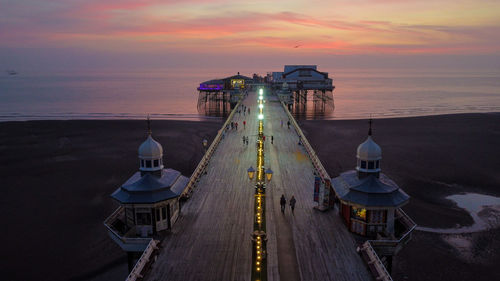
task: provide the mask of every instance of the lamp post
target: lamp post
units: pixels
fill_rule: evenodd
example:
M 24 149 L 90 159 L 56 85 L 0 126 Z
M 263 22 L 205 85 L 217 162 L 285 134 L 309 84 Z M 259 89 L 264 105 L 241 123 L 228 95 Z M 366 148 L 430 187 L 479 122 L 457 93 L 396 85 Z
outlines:
M 267 180 L 270 181 L 271 181 L 273 174 L 273 172 L 269 167 L 265 172 Z
M 255 172 L 255 169 L 251 166 L 247 171 L 249 179 L 252 180 L 254 176 Z

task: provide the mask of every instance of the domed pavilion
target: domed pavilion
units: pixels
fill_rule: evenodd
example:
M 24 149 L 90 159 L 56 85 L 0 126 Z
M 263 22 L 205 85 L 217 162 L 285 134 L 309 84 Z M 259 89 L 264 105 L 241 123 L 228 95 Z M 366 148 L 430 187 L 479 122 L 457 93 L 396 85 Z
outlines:
M 395 216 L 396 210 L 409 202 L 409 196 L 393 181 L 387 176 L 381 173 L 381 167 L 382 151 L 379 145 L 372 139 L 371 120 L 367 139 L 357 147 L 357 162 L 356 169 L 342 173 L 332 181 L 341 203 L 340 212 L 349 230 L 362 236 L 375 237 L 379 233 L 385 236 L 394 237 L 395 231 Z
M 128 252 L 143 251 L 151 238 L 157 236 L 160 231 L 169 230 L 179 215 L 179 198 L 188 183 L 189 179 L 176 170 L 164 167 L 162 145 L 152 137 L 152 131 L 148 128 L 148 134 L 146 139 L 138 148 L 139 168 L 129 179 L 112 193 L 111 197 L 120 203 L 120 208 L 104 222 L 112 238 L 121 248 Z M 148 118 L 148 127 L 150 122 Z

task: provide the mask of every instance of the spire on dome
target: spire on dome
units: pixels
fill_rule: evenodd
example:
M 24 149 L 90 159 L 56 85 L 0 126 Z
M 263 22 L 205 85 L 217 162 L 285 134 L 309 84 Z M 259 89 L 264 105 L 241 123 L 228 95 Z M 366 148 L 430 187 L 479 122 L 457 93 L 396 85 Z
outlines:
M 371 136 L 372 136 L 372 119 L 370 114 L 369 124 L 369 128 L 368 135 Z
M 149 113 L 147 116 L 147 121 L 148 135 L 151 135 L 152 134 L 151 127 L 151 121 Z

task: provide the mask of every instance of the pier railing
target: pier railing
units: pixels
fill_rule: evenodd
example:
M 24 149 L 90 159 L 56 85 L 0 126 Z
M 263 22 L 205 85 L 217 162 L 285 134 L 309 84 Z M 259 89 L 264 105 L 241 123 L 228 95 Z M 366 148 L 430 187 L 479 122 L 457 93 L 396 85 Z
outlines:
M 116 229 L 114 228 L 113 224 L 118 220 L 125 222 L 125 212 L 124 208 L 120 205 L 104 222 L 104 224 L 110 234 L 120 241 L 125 245 L 126 244 L 130 245 L 133 244 L 138 244 L 145 245 L 150 242 L 151 238 L 133 237 L 126 237 L 126 233 L 122 234 Z
M 190 178 L 189 182 L 184 190 L 181 195 L 182 198 L 189 198 L 189 197 L 204 171 L 209 163 L 211 157 L 215 151 L 219 143 L 221 142 L 223 134 L 225 133 L 225 129 L 230 123 L 236 111 L 240 105 L 243 99 L 240 99 L 226 120 L 222 127 L 209 147 L 193 173 Z
M 303 133 L 300 127 L 288 109 L 284 102 L 281 102 L 282 105 L 287 115 L 295 129 L 298 135 L 299 135 L 300 141 L 303 145 L 311 160 L 313 165 L 319 174 L 320 177 L 324 182 L 326 178 L 326 180 L 330 180 L 330 176 L 329 175 L 316 154 L 314 150 Z
M 149 263 L 150 262 L 154 252 L 159 249 L 157 245 L 161 242 L 158 240 L 150 239 L 150 241 L 148 245 L 137 262 L 136 263 L 126 279 L 126 281 L 135 281 L 139 278 L 143 278 L 143 272 L 145 268 Z
M 376 280 L 387 281 L 391 281 L 393 280 L 386 268 L 378 256 L 376 252 L 372 246 L 369 241 L 364 242 L 358 249 L 365 260 L 366 261 L 371 272 L 374 276 Z
M 407 244 L 411 238 L 411 236 L 417 225 L 400 207 L 396 211 L 396 218 L 405 228 L 405 230 L 399 238 L 395 239 L 384 239 L 370 240 L 366 241 L 369 242 L 373 248 L 377 249 L 377 251 L 383 254 L 392 255 L 396 253 L 401 249 L 403 245 Z

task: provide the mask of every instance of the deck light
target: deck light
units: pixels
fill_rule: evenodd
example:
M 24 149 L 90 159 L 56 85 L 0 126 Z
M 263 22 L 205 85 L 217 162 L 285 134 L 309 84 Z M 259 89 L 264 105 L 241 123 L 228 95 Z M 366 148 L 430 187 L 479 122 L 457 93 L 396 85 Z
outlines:
M 253 179 L 255 172 L 255 170 L 252 166 L 247 170 L 248 176 L 250 180 Z
M 263 120 L 264 119 L 264 115 L 263 114 L 259 114 L 258 117 L 259 120 Z
M 263 93 L 263 89 L 261 89 L 263 88 L 259 89 L 259 95 L 262 95 Z
M 263 96 L 259 96 L 259 100 L 263 100 Z
M 263 109 L 263 104 L 260 104 L 258 105 L 259 109 Z
M 265 172 L 267 180 L 269 181 L 271 180 L 273 175 L 273 172 L 269 167 Z

